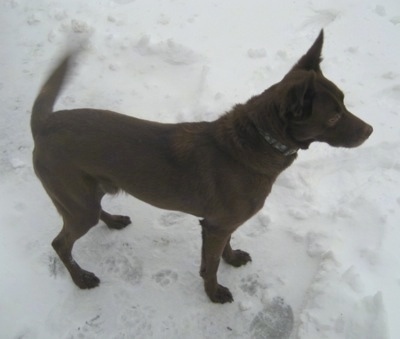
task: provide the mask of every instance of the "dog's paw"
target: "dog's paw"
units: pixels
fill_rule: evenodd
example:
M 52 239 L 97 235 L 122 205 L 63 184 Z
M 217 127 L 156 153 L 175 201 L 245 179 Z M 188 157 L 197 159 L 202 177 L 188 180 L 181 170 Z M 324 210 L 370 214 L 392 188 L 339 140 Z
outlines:
M 244 265 L 252 261 L 250 254 L 244 251 L 240 250 L 234 250 L 233 252 L 232 250 L 232 255 L 229 257 L 225 257 L 223 258 L 226 263 L 235 267 L 239 267 Z
M 210 293 L 206 291 L 208 295 L 212 302 L 217 303 L 223 304 L 229 302 L 229 303 L 233 302 L 233 297 L 231 293 L 228 288 L 218 284 L 216 290 L 212 293 Z
M 130 224 L 131 222 L 130 218 L 128 216 L 116 215 L 110 215 L 106 217 L 108 218 L 103 218 L 103 220 L 110 229 L 113 229 L 120 230 L 124 228 Z
M 98 286 L 100 282 L 100 280 L 94 273 L 84 270 L 80 270 L 76 275 L 72 276 L 72 278 L 75 283 L 79 288 L 84 289 L 90 289 Z

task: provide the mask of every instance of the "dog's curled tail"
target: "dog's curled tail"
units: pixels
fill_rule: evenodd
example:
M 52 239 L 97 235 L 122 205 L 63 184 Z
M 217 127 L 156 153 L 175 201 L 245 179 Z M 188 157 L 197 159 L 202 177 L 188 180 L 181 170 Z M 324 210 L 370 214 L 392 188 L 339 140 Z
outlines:
M 33 105 L 31 119 L 31 128 L 33 137 L 39 134 L 45 125 L 45 122 L 53 111 L 54 105 L 64 83 L 71 61 L 76 54 L 76 51 L 69 51 L 61 60 L 42 87 Z

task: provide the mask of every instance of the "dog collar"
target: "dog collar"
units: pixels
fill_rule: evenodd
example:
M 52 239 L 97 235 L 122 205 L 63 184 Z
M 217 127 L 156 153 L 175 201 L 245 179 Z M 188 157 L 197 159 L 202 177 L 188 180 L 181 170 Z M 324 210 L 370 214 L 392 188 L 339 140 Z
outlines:
M 285 156 L 289 156 L 294 154 L 297 153 L 297 152 L 299 148 L 291 148 L 284 144 L 283 144 L 266 132 L 257 127 L 258 132 L 261 134 L 266 141 L 268 143 L 273 147 L 283 154 Z

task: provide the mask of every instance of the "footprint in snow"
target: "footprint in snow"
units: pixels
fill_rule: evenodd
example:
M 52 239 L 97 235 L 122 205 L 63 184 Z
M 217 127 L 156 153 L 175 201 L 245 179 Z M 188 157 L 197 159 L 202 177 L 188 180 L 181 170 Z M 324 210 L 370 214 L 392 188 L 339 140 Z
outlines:
M 84 321 L 80 326 L 70 332 L 70 337 L 73 338 L 75 337 L 80 338 L 94 338 L 98 336 L 104 329 L 103 327 L 104 321 L 99 313 L 93 317 L 89 319 Z
M 314 232 L 308 232 L 306 236 L 306 246 L 307 254 L 312 258 L 316 258 L 323 256 L 323 254 L 327 252 L 330 246 L 329 239 L 327 236 L 322 233 Z
M 173 226 L 178 224 L 183 220 L 185 216 L 183 213 L 175 212 L 170 212 L 163 214 L 160 218 L 160 224 L 167 227 Z
M 164 287 L 176 282 L 178 278 L 178 274 L 176 272 L 166 269 L 158 272 L 152 276 L 153 280 L 161 286 Z
M 394 72 L 391 71 L 387 72 L 383 74 L 382 73 L 382 78 L 386 80 L 393 80 L 397 78 L 397 74 Z
M 123 280 L 129 283 L 134 285 L 138 284 L 141 280 L 143 275 L 143 268 L 140 262 L 132 256 L 125 256 L 121 254 L 116 255 L 111 255 L 106 258 L 101 264 L 103 271 L 119 277 Z
M 259 281 L 259 277 L 258 274 L 252 274 L 242 279 L 240 287 L 242 290 L 244 292 L 251 296 L 254 296 L 261 288 L 261 290 L 265 290 L 267 288 L 266 284 L 264 284 Z
M 377 5 L 375 8 L 375 13 L 380 16 L 382 17 L 386 16 L 386 12 L 385 7 L 381 5 Z
M 153 332 L 152 323 L 153 325 L 155 311 L 148 307 L 133 306 L 122 310 L 117 323 L 116 330 L 114 338 L 145 338 L 153 337 Z
M 59 258 L 59 257 L 54 254 L 52 254 L 47 257 L 48 262 L 48 267 L 50 275 L 50 276 L 55 278 L 60 275 L 64 275 L 66 271 L 65 267 Z
M 340 14 L 341 13 L 336 10 L 332 9 L 323 9 L 319 10 L 313 10 L 314 14 L 307 19 L 302 26 L 302 28 L 306 28 L 309 26 L 325 27 L 327 26 L 336 20 Z
M 200 60 L 200 55 L 199 55 L 189 48 L 185 46 L 178 43 L 171 39 L 165 41 L 161 41 L 157 43 L 153 43 L 149 36 L 144 35 L 138 42 L 134 47 L 137 52 L 141 55 L 147 57 L 152 56 L 157 57 L 169 64 L 174 65 L 189 65 L 195 63 Z
M 272 301 L 267 304 L 254 318 L 250 325 L 251 337 L 257 339 L 288 339 L 293 329 L 294 321 L 293 311 L 289 305 L 285 304 L 283 298 L 275 297 Z

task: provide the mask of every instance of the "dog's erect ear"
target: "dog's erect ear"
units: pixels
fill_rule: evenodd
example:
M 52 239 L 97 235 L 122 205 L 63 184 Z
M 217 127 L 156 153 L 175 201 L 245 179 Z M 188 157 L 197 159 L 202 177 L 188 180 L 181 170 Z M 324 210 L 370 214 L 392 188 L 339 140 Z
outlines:
M 305 55 L 304 54 L 301 58 L 291 70 L 313 70 L 320 73 L 320 63 L 322 59 L 321 55 L 323 43 L 323 30 L 321 30 L 320 34 Z
M 302 72 L 302 76 L 297 77 L 291 81 L 292 82 L 285 87 L 284 92 L 283 99 L 280 105 L 280 109 L 279 114 L 281 118 L 285 120 L 290 119 L 302 119 L 307 117 L 311 113 L 312 107 L 312 103 L 314 95 L 314 90 L 315 72 L 311 71 L 312 72 Z

